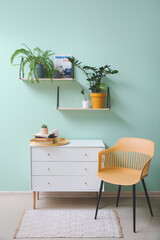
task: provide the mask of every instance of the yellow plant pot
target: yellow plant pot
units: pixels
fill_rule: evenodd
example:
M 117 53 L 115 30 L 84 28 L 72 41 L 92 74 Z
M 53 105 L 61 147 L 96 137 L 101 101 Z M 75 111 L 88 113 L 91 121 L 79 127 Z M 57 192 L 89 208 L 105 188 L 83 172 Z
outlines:
M 106 93 L 90 93 L 91 100 L 92 104 L 92 108 L 95 108 L 93 109 L 98 108 L 104 108 L 105 98 L 106 97 Z

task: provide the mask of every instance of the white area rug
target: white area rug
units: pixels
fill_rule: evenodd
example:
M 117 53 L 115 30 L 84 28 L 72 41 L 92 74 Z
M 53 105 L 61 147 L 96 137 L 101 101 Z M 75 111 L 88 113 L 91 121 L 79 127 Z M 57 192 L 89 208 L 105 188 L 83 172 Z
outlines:
M 94 220 L 95 210 L 85 209 L 60 209 L 56 210 L 29 210 L 24 212 L 22 218 L 14 236 L 14 238 L 58 238 L 106 238 L 113 237 L 118 238 L 123 237 L 118 217 L 116 212 L 112 210 L 105 210 L 101 209 L 98 211 L 98 215 L 97 220 Z

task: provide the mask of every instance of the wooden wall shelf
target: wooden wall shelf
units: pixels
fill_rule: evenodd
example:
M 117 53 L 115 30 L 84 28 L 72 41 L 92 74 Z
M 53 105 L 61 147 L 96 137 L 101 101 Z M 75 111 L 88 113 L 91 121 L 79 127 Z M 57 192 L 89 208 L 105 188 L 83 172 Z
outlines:
M 89 111 L 98 111 L 96 110 L 101 111 L 107 111 L 112 109 L 109 108 L 101 108 L 97 109 L 91 108 L 83 109 L 85 108 L 68 108 L 58 107 L 57 110 L 76 110 Z
M 70 78 L 52 78 L 53 81 L 61 81 L 59 80 L 68 81 L 72 81 L 76 79 Z M 48 78 L 39 78 L 39 81 L 49 81 L 52 79 Z M 18 78 L 21 80 L 25 80 L 25 81 L 29 79 L 25 78 Z M 35 77 L 33 80 L 36 81 Z
M 59 107 L 59 85 L 57 88 L 57 104 L 56 109 L 59 110 L 69 110 L 80 111 L 78 110 L 83 111 L 107 111 L 111 110 L 111 106 L 110 95 L 109 87 L 108 87 L 107 102 L 107 108 L 98 108 L 100 109 L 90 108 L 85 109 L 83 108 L 71 108 Z
M 72 66 L 72 78 L 52 78 L 53 81 L 71 81 L 75 80 L 74 75 L 74 66 Z M 24 80 L 26 81 L 29 79 L 24 77 L 24 72 L 22 72 L 22 64 L 24 61 L 23 56 L 21 59 L 19 73 L 19 78 L 20 80 Z M 37 80 L 42 81 L 51 81 L 51 79 L 49 78 L 40 78 Z M 34 79 L 33 77 L 33 81 L 36 81 L 35 77 Z

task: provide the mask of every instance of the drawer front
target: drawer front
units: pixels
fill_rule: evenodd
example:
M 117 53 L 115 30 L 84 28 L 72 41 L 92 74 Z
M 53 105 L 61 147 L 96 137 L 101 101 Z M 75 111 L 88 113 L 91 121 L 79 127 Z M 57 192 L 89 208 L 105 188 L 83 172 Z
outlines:
M 98 168 L 98 162 L 32 162 L 32 175 L 35 176 L 51 176 L 51 175 L 55 176 L 60 175 L 58 176 L 67 175 L 82 175 L 86 176 L 89 175 L 96 176 Z
M 97 161 L 98 157 L 98 152 L 102 150 L 102 148 L 71 148 L 45 147 L 38 147 L 36 148 L 32 148 L 31 151 L 32 157 L 32 161 L 64 161 L 62 162 L 67 161 Z
M 35 191 L 98 191 L 99 187 L 100 181 L 96 176 L 67 176 L 63 177 L 61 176 L 32 176 L 32 190 Z

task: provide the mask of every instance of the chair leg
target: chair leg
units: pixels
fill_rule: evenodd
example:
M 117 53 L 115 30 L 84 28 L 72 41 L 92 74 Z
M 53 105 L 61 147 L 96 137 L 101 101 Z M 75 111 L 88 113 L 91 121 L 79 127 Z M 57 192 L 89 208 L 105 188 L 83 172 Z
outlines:
M 153 214 L 150 202 L 147 190 L 144 179 L 142 179 L 142 182 L 145 194 L 150 211 L 151 215 L 152 217 L 153 215 Z
M 133 231 L 135 234 L 136 230 L 136 185 L 133 185 Z
M 118 186 L 118 191 L 116 203 L 116 207 L 118 207 L 119 200 L 121 188 L 121 185 Z
M 97 216 L 99 205 L 100 200 L 103 186 L 103 182 L 101 179 L 101 182 L 98 196 L 97 205 L 95 214 L 95 218 L 96 220 Z

